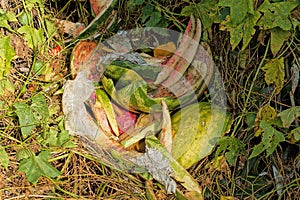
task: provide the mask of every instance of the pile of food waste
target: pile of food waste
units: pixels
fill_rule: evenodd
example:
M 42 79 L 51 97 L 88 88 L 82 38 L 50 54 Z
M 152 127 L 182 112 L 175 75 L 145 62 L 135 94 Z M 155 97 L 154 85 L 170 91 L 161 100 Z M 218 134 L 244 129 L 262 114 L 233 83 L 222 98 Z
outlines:
M 139 173 L 146 179 L 153 178 L 164 185 L 167 193 L 174 193 L 188 199 L 202 199 L 202 191 L 200 186 L 186 170 L 210 153 L 215 145 L 218 138 L 230 128 L 231 116 L 224 108 L 211 102 L 199 102 L 199 97 L 206 91 L 216 69 L 212 57 L 209 46 L 201 41 L 201 20 L 191 17 L 187 25 L 185 32 L 172 39 L 165 37 L 156 36 L 159 31 L 155 29 L 141 29 L 120 32 L 114 36 L 99 43 L 91 40 L 82 40 L 73 48 L 71 63 L 71 69 L 74 80 L 66 82 L 63 98 L 63 106 L 66 117 L 66 127 L 73 135 L 79 135 L 82 141 L 94 156 L 109 166 L 132 173 Z M 177 186 L 179 182 L 186 190 L 181 192 Z M 173 35 L 174 31 L 170 31 L 168 35 Z

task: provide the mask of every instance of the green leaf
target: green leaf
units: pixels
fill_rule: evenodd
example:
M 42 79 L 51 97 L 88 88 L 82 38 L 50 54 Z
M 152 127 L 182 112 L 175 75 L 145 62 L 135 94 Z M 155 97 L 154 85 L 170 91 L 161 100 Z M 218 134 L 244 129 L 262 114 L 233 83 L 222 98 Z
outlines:
M 215 19 L 217 18 L 218 14 L 218 8 L 216 5 L 217 1 L 215 0 L 202 0 L 202 1 L 195 6 L 195 5 L 186 6 L 182 9 L 181 14 L 183 16 L 190 17 L 188 16 L 193 15 L 197 18 L 200 18 L 202 22 L 204 29 L 204 30 L 210 28 Z
M 31 108 L 37 113 L 36 116 L 39 116 L 40 120 L 44 122 L 48 119 L 49 115 L 48 106 L 44 97 L 42 94 L 38 94 L 33 97 L 32 96 L 32 101 Z
M 218 144 L 219 146 L 216 152 L 215 156 L 216 160 L 217 158 L 220 154 L 223 151 L 227 151 L 225 154 L 226 159 L 229 164 L 233 165 L 235 161 L 239 154 L 245 155 L 246 153 L 245 146 L 238 138 L 226 136 L 222 138 L 218 141 Z
M 28 158 L 33 155 L 32 154 L 32 153 L 29 149 L 25 148 L 23 149 L 19 149 L 16 156 L 17 160 L 19 161 L 23 159 Z
M 289 18 L 289 16 L 291 12 L 298 4 L 294 1 L 287 1 L 275 3 L 271 3 L 268 1 L 264 1 L 263 3 L 258 9 L 259 12 L 263 13 L 262 17 L 261 18 L 258 23 L 258 24 L 262 29 L 266 30 L 271 29 L 277 27 L 282 28 L 280 29 L 288 31 L 292 29 L 292 24 Z
M 32 130 L 39 124 L 39 120 L 35 114 L 34 113 L 30 106 L 25 103 L 21 102 L 17 102 L 19 103 L 15 103 L 14 106 L 16 109 L 16 111 L 15 111 L 19 119 L 19 124 L 20 122 L 22 136 L 25 138 L 29 136 Z
M 242 22 L 245 18 L 248 12 L 251 13 L 253 13 L 253 9 L 254 3 L 253 5 L 253 0 L 220 0 L 220 3 L 219 1 L 218 6 L 226 6 L 230 7 L 230 19 L 231 23 L 236 25 Z
M 36 184 L 40 176 L 45 176 L 53 178 L 59 176 L 61 173 L 48 162 L 48 160 L 50 156 L 50 152 L 46 151 L 41 151 L 38 156 L 33 155 L 28 158 L 22 159 L 20 162 L 19 168 L 18 170 L 26 173 L 27 180 L 34 184 Z
M 10 44 L 10 37 L 8 36 L 4 36 L 6 37 L 0 38 L 0 63 L 2 63 L 6 66 L 5 67 L 1 66 L 0 69 L 0 79 L 4 78 L 3 77 L 3 76 L 7 76 L 10 71 L 11 63 L 12 60 L 16 58 L 16 54 L 14 49 Z
M 201 2 L 197 4 L 197 11 L 199 14 L 199 18 L 200 16 L 204 29 L 204 30 L 210 28 L 214 21 L 217 17 L 218 11 L 217 5 L 217 1 L 215 0 L 202 0 Z
M 76 145 L 70 140 L 70 136 L 68 132 L 68 131 L 65 130 L 60 132 L 54 128 L 50 128 L 49 131 L 45 132 L 37 137 L 37 141 L 43 145 L 53 147 L 62 147 L 69 148 L 76 147 Z
M 291 36 L 291 32 L 289 31 L 283 30 L 277 27 L 272 29 L 271 30 L 271 50 L 273 55 L 275 56 L 281 48 L 284 42 Z
M 255 14 L 247 14 L 247 15 L 243 21 L 240 24 L 236 25 L 233 24 L 226 20 L 221 22 L 230 33 L 230 42 L 232 46 L 232 49 L 235 49 L 239 43 L 243 40 L 243 44 L 242 49 L 243 50 L 247 47 L 250 42 L 256 31 L 255 27 L 258 19 L 259 19 L 260 15 L 258 12 L 253 13 Z
M 281 58 L 275 58 L 266 63 L 262 69 L 265 73 L 266 72 L 265 76 L 265 80 L 268 85 L 273 84 L 275 84 L 276 88 L 276 94 L 280 94 L 279 93 L 283 87 L 284 81 L 285 72 L 284 71 L 284 59 L 283 57 Z
M 3 146 L 0 144 L 0 165 L 2 165 L 6 170 L 8 169 L 9 161 L 9 157 Z
M 295 140 L 298 141 L 300 140 L 300 126 L 294 129 L 290 132 L 294 137 Z
M 144 24 L 148 27 L 153 27 L 157 25 L 160 21 L 161 20 L 161 16 L 160 12 L 156 11 L 154 12 L 152 12 L 152 13 L 149 20 Z
M 28 10 L 30 10 L 36 6 L 40 7 L 44 7 L 44 5 L 42 1 L 43 0 L 26 0 L 25 3 Z
M 16 90 L 15 89 L 12 83 L 7 79 L 4 79 L 0 80 L 0 96 L 6 95 L 5 94 L 5 92 L 8 91 L 12 93 Z
M 17 30 L 20 34 L 24 34 L 24 38 L 26 41 L 28 45 L 28 47 L 32 49 L 41 46 L 44 40 L 44 37 L 42 28 L 38 29 L 38 30 L 30 26 L 26 25 L 24 26 L 23 26 Z
M 34 62 L 33 66 L 33 70 L 36 75 L 41 75 L 44 70 L 43 71 L 44 63 L 42 61 L 38 60 L 35 62 Z
M 31 106 L 23 102 L 19 102 L 14 104 L 14 106 L 16 109 L 16 113 L 19 119 L 20 124 L 21 128 L 22 136 L 25 138 L 29 136 L 31 132 L 36 126 L 46 122 L 49 116 L 48 106 L 45 99 L 43 95 L 39 94 L 38 94 L 33 97 L 32 98 L 32 102 Z
M 294 106 L 296 107 L 292 107 L 279 113 L 278 115 L 281 119 L 283 123 L 283 125 L 285 128 L 289 128 L 293 121 L 297 119 L 300 115 L 300 106 Z
M 187 17 L 191 15 L 192 13 L 193 15 L 195 11 L 195 7 L 193 6 L 185 6 L 182 10 L 180 14 L 181 15 Z
M 46 24 L 47 34 L 49 37 L 52 36 L 57 33 L 57 29 L 53 21 L 47 20 L 45 20 Z
M 276 148 L 279 144 L 281 142 L 285 141 L 285 138 L 282 132 L 278 131 L 273 127 L 272 128 L 271 124 L 262 120 L 261 122 L 260 120 L 260 127 L 263 131 L 262 137 L 262 141 L 257 145 L 254 147 L 249 159 L 253 158 L 265 151 L 267 152 L 267 157 L 273 153 Z
M 147 5 L 143 7 L 141 12 L 142 14 L 142 22 L 145 23 L 145 22 L 152 14 L 154 10 L 154 6 L 150 4 L 147 4 Z
M 22 25 L 29 25 L 33 18 L 30 12 L 22 12 L 22 13 L 19 18 L 19 22 L 20 21 Z
M 143 4 L 144 2 L 144 0 L 129 0 L 127 3 L 127 9 L 134 9 L 132 8 Z
M 9 31 L 13 31 L 9 25 L 8 22 L 17 22 L 17 21 L 16 17 L 14 13 L 9 11 L 5 11 L 2 9 L 0 9 L 0 27 L 2 27 L 8 29 Z

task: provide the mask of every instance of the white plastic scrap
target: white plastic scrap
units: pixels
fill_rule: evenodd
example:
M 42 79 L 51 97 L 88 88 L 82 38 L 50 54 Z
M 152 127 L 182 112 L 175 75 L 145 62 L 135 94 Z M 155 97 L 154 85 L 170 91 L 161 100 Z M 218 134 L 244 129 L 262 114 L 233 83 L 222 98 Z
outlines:
M 163 156 L 159 151 L 154 148 L 152 148 L 146 147 L 146 152 L 144 155 L 130 160 L 133 162 L 137 165 L 140 166 L 145 167 L 148 171 L 153 177 L 155 179 L 163 184 L 168 194 L 175 193 L 176 191 L 176 183 L 172 177 L 173 173 L 173 169 L 172 169 L 168 160 L 164 158 L 163 157 Z
M 63 111 L 66 117 L 66 123 L 65 121 L 66 130 L 69 130 L 71 134 L 76 135 L 84 135 L 90 138 L 95 138 L 99 131 L 98 127 L 88 119 L 88 114 L 84 104 L 90 97 L 92 93 L 95 89 L 93 85 L 92 81 L 88 80 L 84 72 L 80 71 L 77 76 L 75 80 L 71 81 L 67 81 L 64 87 L 64 91 L 62 101 L 63 107 Z

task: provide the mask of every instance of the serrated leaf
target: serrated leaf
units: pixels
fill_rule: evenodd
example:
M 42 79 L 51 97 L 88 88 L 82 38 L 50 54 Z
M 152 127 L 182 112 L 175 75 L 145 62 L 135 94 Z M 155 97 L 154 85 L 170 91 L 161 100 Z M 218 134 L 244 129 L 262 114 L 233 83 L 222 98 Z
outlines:
M 281 48 L 284 42 L 291 36 L 291 32 L 289 31 L 281 30 L 283 29 L 276 27 L 278 28 L 275 28 L 271 29 L 271 50 L 273 55 L 275 56 Z
M 41 151 L 38 156 L 33 155 L 28 158 L 22 159 L 20 163 L 19 168 L 18 170 L 26 173 L 27 180 L 34 184 L 36 184 L 38 180 L 41 176 L 45 176 L 53 178 L 59 176 L 61 173 L 48 162 L 48 160 L 50 156 L 50 152 L 46 151 Z
M 297 119 L 300 115 L 300 106 L 294 106 L 296 107 L 292 107 L 283 111 L 278 114 L 278 115 L 281 119 L 283 123 L 283 125 L 285 128 L 289 128 L 293 121 Z
M 11 61 L 16 58 L 16 54 L 14 49 L 10 44 L 10 37 L 8 36 L 4 36 L 6 37 L 0 38 L 0 60 L 2 60 L 5 65 L 4 69 L 2 66 L 0 69 L 0 79 L 4 76 L 8 75 L 9 71 L 10 71 Z
M 289 16 L 291 12 L 297 5 L 298 4 L 294 1 L 288 1 L 273 3 L 268 2 L 270 1 L 264 1 L 263 3 L 258 9 L 259 12 L 263 13 L 262 17 L 261 18 L 258 23 L 258 24 L 262 29 L 266 30 L 271 29 L 277 27 L 281 28 L 283 30 L 287 30 L 287 31 L 291 30 L 292 26 L 292 24 L 289 18 Z
M 25 138 L 29 136 L 31 132 L 36 126 L 39 122 L 39 120 L 34 113 L 30 106 L 25 103 L 21 102 L 17 102 L 19 103 L 15 103 L 14 106 L 16 109 L 16 111 L 15 111 L 19 119 L 19 124 L 20 122 L 22 136 Z
M 279 93 L 283 87 L 284 81 L 285 72 L 284 71 L 284 59 L 283 57 L 281 58 L 275 58 L 266 63 L 262 69 L 265 73 L 266 72 L 265 76 L 265 80 L 268 85 L 273 84 L 275 84 L 276 88 L 276 94 L 280 94 Z
M 249 158 L 250 159 L 255 157 L 265 151 L 267 152 L 267 157 L 273 153 L 278 145 L 280 144 L 278 143 L 285 141 L 285 138 L 283 133 L 279 131 L 277 131 L 273 126 L 272 128 L 271 124 L 262 120 L 261 122 L 260 120 L 260 127 L 263 131 L 262 138 L 262 140 L 258 145 L 254 146 L 253 150 Z
M 253 12 L 253 8 L 254 4 L 253 5 L 253 0 L 220 0 L 220 3 L 219 1 L 218 6 L 226 6 L 230 7 L 230 21 L 234 24 L 236 25 L 242 22 L 245 18 L 248 12 L 251 13 Z
M 1 144 L 0 145 L 0 165 L 2 165 L 6 170 L 8 169 L 9 161 L 9 157 L 7 153 Z
M 48 106 L 46 101 L 43 95 L 42 94 L 38 94 L 33 97 L 32 96 L 32 101 L 31 108 L 35 111 L 37 112 L 38 116 L 40 116 L 40 120 L 44 121 L 44 122 L 48 119 L 49 115 Z
M 20 33 L 20 34 L 24 34 L 24 39 L 25 39 L 27 43 L 29 48 L 34 49 L 32 48 L 36 48 L 41 45 L 44 41 L 44 37 L 42 28 L 38 29 L 38 30 L 30 26 L 26 25 L 24 26 L 23 26 L 16 31 Z

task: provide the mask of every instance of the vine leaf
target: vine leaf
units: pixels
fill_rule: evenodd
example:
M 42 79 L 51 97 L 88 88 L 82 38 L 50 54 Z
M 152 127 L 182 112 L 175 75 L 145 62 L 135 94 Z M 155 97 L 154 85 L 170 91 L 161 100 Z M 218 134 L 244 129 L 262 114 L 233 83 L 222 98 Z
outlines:
M 48 106 L 46 101 L 43 95 L 41 94 L 37 94 L 36 96 L 32 97 L 32 101 L 31 108 L 36 111 L 37 115 L 40 120 L 45 122 L 48 119 L 49 115 Z
M 30 106 L 23 102 L 17 102 L 19 103 L 15 103 L 14 106 L 16 109 L 16 111 L 15 111 L 19 119 L 19 122 L 21 127 L 21 131 L 23 138 L 25 138 L 29 136 L 31 132 L 36 126 L 39 122 L 38 118 L 37 117 L 34 113 L 30 107 Z
M 221 21 L 221 30 L 225 30 L 227 29 L 230 33 L 230 42 L 232 46 L 232 49 L 235 49 L 239 43 L 243 40 L 243 44 L 242 49 L 243 51 L 248 45 L 254 35 L 256 31 L 255 27 L 261 15 L 258 11 L 254 11 L 253 4 L 253 0 L 244 0 L 240 1 L 232 0 L 221 0 L 218 5 L 221 6 L 226 6 L 230 7 L 230 15 L 227 16 L 226 19 Z
M 282 132 L 278 131 L 273 127 L 272 127 L 270 123 L 262 120 L 260 122 L 260 127 L 263 131 L 262 137 L 262 141 L 257 145 L 254 147 L 249 159 L 253 158 L 265 151 L 267 152 L 267 157 L 273 153 L 278 145 L 280 144 L 278 143 L 285 141 L 285 138 Z
M 253 13 L 253 0 L 219 0 L 221 1 L 217 4 L 220 6 L 226 6 L 230 7 L 230 21 L 234 24 L 236 25 L 240 23 L 245 19 L 248 12 L 251 13 Z
M 204 28 L 204 30 L 209 29 L 217 17 L 218 7 L 216 6 L 217 2 L 216 0 L 203 0 L 196 5 L 192 4 L 194 5 L 185 6 L 182 10 L 180 15 L 188 17 L 192 15 L 196 17 L 194 18 L 200 18 Z
M 257 114 L 255 121 L 255 125 L 258 126 L 259 126 L 259 122 L 262 120 L 268 122 L 276 118 L 277 114 L 275 109 L 268 103 L 267 104 L 260 108 L 259 112 Z M 255 136 L 257 137 L 261 135 L 262 131 L 262 129 L 261 128 L 257 128 L 257 130 L 255 132 Z
M 11 61 L 16 58 L 16 54 L 14 49 L 10 44 L 10 38 L 9 36 L 5 36 L 7 37 L 0 38 L 0 66 L 1 64 L 0 73 L 0 80 L 10 72 Z M 3 67 L 4 66 L 6 67 Z
M 16 109 L 16 113 L 19 119 L 19 121 L 21 128 L 22 135 L 24 138 L 28 137 L 33 129 L 42 122 L 45 123 L 49 116 L 49 113 L 47 104 L 44 97 L 40 94 L 38 94 L 32 98 L 32 102 L 31 106 L 23 102 L 18 102 L 13 105 Z
M 26 25 L 25 25 L 23 26 L 17 30 L 18 33 L 23 34 L 24 34 L 24 39 L 25 39 L 27 43 L 29 48 L 34 49 L 32 48 L 36 48 L 41 45 L 44 40 L 45 42 L 42 28 L 38 29 L 36 29 L 30 26 Z
M 18 21 L 14 13 L 9 11 L 8 12 L 3 10 L 4 9 L 0 9 L 0 27 L 6 28 L 7 29 L 12 32 L 13 32 L 13 31 L 9 25 L 8 22 L 16 22 Z
M 280 28 L 276 27 L 276 28 L 271 29 L 271 50 L 273 55 L 275 56 L 278 52 L 282 46 L 285 41 L 289 38 L 291 34 L 290 31 L 283 30 Z
M 300 126 L 296 128 L 291 131 L 290 134 L 293 135 L 294 139 L 298 142 L 300 139 Z
M 217 150 L 215 156 L 215 158 L 216 160 L 221 153 L 221 152 L 226 151 L 225 155 L 226 159 L 229 164 L 233 165 L 236 159 L 240 154 L 244 155 L 246 154 L 245 145 L 238 138 L 229 136 L 225 136 L 218 140 L 218 144 L 219 146 Z
M 245 19 L 244 21 L 237 25 L 230 25 L 229 22 L 224 21 L 220 23 L 226 26 L 225 27 L 229 30 L 230 34 L 230 42 L 232 46 L 232 49 L 235 49 L 239 43 L 243 40 L 243 44 L 242 49 L 243 51 L 248 45 L 256 31 L 256 30 L 254 27 L 260 16 L 261 15 L 257 12 L 256 12 L 252 15 L 253 14 L 248 14 Z
M 46 151 L 41 151 L 38 156 L 34 155 L 31 155 L 30 157 L 22 159 L 20 162 L 19 168 L 18 170 L 26 173 L 27 180 L 34 184 L 36 184 L 41 175 L 42 176 L 47 176 L 53 178 L 59 176 L 61 172 L 59 171 L 51 165 L 48 161 L 48 160 L 50 156 L 50 152 Z
M 300 115 L 300 106 L 294 106 L 296 107 L 292 107 L 283 111 L 278 114 L 278 115 L 281 119 L 283 123 L 283 125 L 285 128 L 289 128 L 293 121 L 297 119 Z
M 264 67 L 262 67 L 262 70 L 267 73 L 265 75 L 265 80 L 268 85 L 272 84 L 274 83 L 276 87 L 276 94 L 278 94 L 281 90 L 283 88 L 285 72 L 284 74 L 284 59 L 283 57 L 281 58 L 275 58 L 266 63 Z
M 279 2 L 275 3 L 271 3 L 268 1 L 264 1 L 264 2 L 258 9 L 259 12 L 263 13 L 263 14 L 257 25 L 259 25 L 262 29 L 266 30 L 271 29 L 277 27 L 281 28 L 283 30 L 290 31 L 292 27 L 292 24 L 289 18 L 289 15 L 294 8 L 298 5 L 296 2 L 292 1 Z

